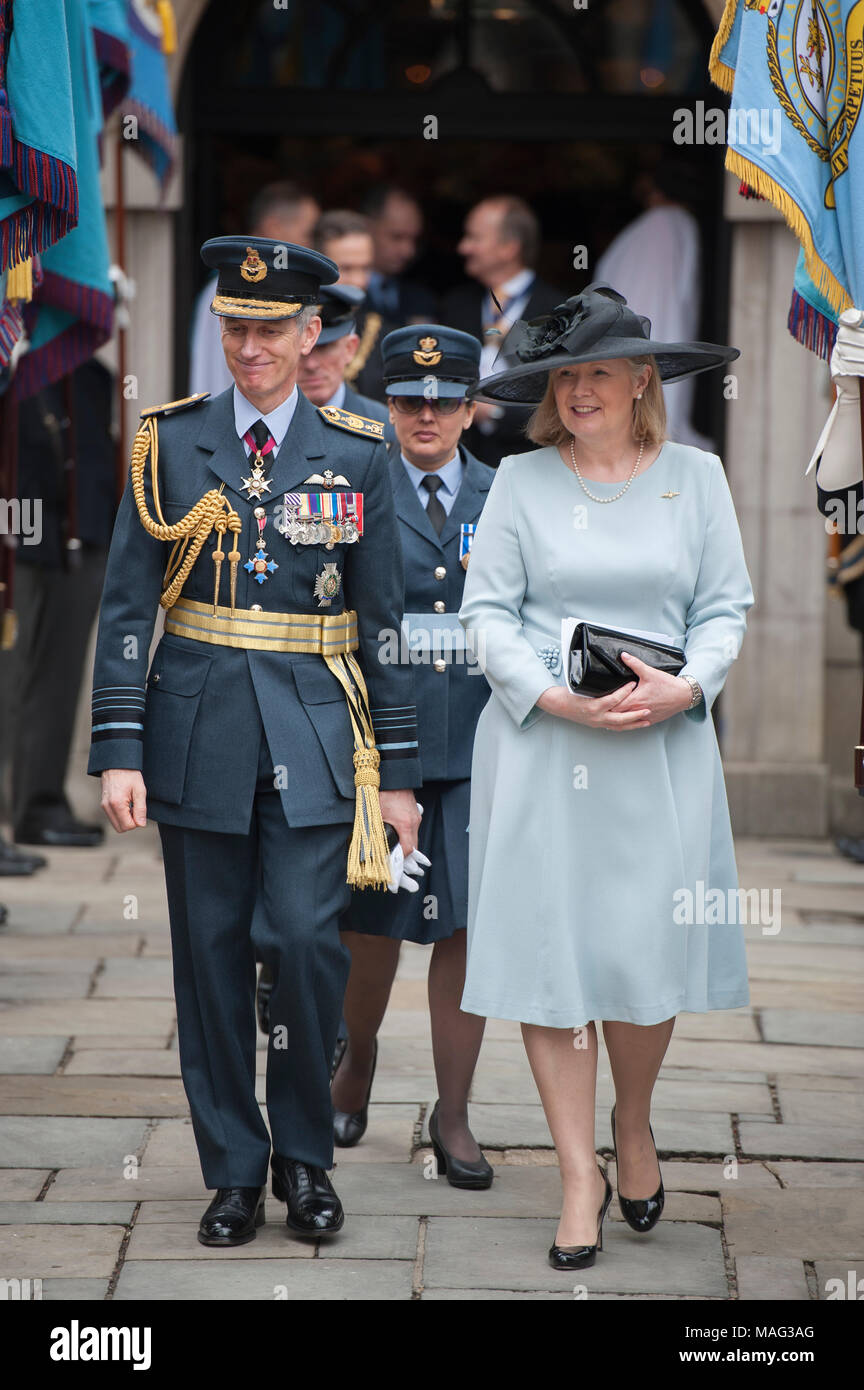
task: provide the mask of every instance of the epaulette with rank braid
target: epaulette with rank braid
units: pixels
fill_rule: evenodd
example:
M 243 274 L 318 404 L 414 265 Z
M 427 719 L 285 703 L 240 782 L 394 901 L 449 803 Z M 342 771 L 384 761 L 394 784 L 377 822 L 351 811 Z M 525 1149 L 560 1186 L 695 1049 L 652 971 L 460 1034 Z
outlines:
M 148 408 L 140 412 L 140 418 L 144 419 L 154 416 L 168 416 L 198 404 L 210 396 L 210 392 L 203 392 L 168 403 Z
M 383 423 L 334 406 L 319 407 L 319 413 L 328 423 L 356 433 L 360 433 L 376 439 L 383 439 L 384 427 Z

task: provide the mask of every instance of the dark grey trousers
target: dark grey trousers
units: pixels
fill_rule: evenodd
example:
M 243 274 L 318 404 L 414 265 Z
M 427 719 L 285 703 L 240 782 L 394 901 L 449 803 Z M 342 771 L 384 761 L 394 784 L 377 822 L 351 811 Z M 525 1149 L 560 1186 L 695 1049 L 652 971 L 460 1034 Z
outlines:
M 209 1188 L 264 1185 L 271 1147 L 281 1155 L 325 1168 L 333 1167 L 333 1139 L 329 1076 L 351 959 L 339 936 L 339 920 L 351 897 L 346 881 L 348 826 L 288 827 L 273 782 L 272 763 L 264 737 L 250 835 L 235 835 L 160 825 L 171 927 L 181 1069 L 205 1182 Z M 266 1098 L 270 1135 L 255 1097 L 256 1024 L 254 1006 L 256 956 L 272 970 L 271 1027 L 268 1042 Z M 214 796 L 227 793 L 214 770 Z M 251 919 L 260 894 L 262 910 L 256 914 L 254 940 Z

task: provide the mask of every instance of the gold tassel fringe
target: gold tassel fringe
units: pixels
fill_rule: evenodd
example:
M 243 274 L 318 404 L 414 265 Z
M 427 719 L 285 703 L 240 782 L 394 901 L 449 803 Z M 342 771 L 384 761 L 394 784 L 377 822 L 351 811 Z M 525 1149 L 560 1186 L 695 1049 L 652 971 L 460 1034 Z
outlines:
M 32 302 L 33 293 L 32 258 L 27 258 L 24 260 L 11 266 L 8 271 L 6 290 L 6 298 L 12 302 Z

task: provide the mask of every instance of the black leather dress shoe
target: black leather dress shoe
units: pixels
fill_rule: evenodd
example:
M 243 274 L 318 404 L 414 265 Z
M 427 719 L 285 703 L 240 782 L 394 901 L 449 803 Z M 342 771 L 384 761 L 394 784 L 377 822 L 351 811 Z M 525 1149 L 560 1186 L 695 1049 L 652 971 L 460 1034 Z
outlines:
M 270 1004 L 272 992 L 272 973 L 269 966 L 262 964 L 260 968 L 256 993 L 256 1010 L 259 1029 L 265 1035 L 269 1035 L 270 1029 Z
M 323 1168 L 273 1154 L 271 1160 L 273 1197 L 287 1203 L 286 1225 L 296 1234 L 316 1237 L 336 1233 L 344 1225 L 344 1212 L 340 1201 Z
M 445 1149 L 441 1140 L 437 1122 L 438 1103 L 437 1099 L 428 1123 L 430 1138 L 435 1156 L 439 1174 L 447 1176 L 448 1182 L 451 1186 L 468 1190 L 482 1190 L 491 1187 L 495 1171 L 485 1158 L 478 1161 L 468 1162 L 456 1158 Z
M 659 1187 L 653 1196 L 643 1199 L 627 1199 L 618 1191 L 619 1205 L 623 1216 L 632 1229 L 640 1233 L 647 1233 L 658 1223 L 666 1201 L 662 1176 Z M 617 1169 L 617 1147 L 615 1129 L 615 1106 L 613 1106 L 610 1118 Z M 653 1131 L 649 1123 L 649 1132 L 654 1143 Z
M 0 837 L 0 876 L 28 876 L 46 865 L 46 859 L 40 855 L 23 853 Z
M 612 1199 L 612 1188 L 607 1176 L 600 1170 L 605 1182 L 604 1198 L 598 1216 L 598 1229 L 597 1240 L 594 1245 L 572 1246 L 560 1246 L 554 1243 L 548 1253 L 548 1262 L 553 1268 L 566 1271 L 586 1268 L 595 1265 L 597 1251 L 603 1249 L 602 1229 L 605 1216 Z
M 102 843 L 105 833 L 100 825 L 82 823 L 65 810 L 32 816 L 15 829 L 15 839 L 18 843 L 43 845 L 50 847 L 96 847 Z
M 220 1188 L 199 1222 L 198 1241 L 206 1246 L 236 1246 L 248 1243 L 255 1238 L 257 1228 L 264 1224 L 266 1188 L 250 1187 Z
M 334 1111 L 334 1144 L 340 1147 L 351 1147 L 357 1144 L 365 1133 L 368 1122 L 368 1110 L 377 1062 L 378 1046 L 376 1038 L 373 1045 L 373 1062 L 365 1102 L 361 1110 L 357 1112 Z M 341 1063 L 344 1053 L 344 1048 L 339 1059 Z

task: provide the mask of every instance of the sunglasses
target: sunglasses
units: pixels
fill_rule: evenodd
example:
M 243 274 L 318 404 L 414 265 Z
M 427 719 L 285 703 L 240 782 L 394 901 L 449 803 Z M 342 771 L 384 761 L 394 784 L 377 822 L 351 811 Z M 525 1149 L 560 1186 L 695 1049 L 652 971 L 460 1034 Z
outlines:
M 389 402 L 393 404 L 399 413 L 411 416 L 419 415 L 426 405 L 430 406 L 435 413 L 445 415 L 455 414 L 466 402 L 465 397 L 445 397 L 403 396 L 388 396 Z

